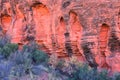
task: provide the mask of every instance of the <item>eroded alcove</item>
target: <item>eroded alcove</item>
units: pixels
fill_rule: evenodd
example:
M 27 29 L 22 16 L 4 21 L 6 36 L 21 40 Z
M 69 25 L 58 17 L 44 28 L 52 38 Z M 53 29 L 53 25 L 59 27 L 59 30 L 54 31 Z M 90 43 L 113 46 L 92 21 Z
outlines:
M 69 21 L 70 29 L 69 27 L 70 31 L 69 29 L 70 33 L 70 38 L 72 46 L 73 52 L 75 54 L 81 54 L 80 49 L 81 38 L 82 32 L 82 27 L 80 23 L 80 21 L 78 17 L 79 17 L 75 11 L 74 10 L 70 10 L 69 15 Z
M 57 40 L 58 44 L 58 50 L 56 52 L 58 53 L 58 57 L 66 57 L 71 56 L 72 52 L 71 48 L 70 39 L 69 32 L 67 36 L 66 34 L 66 23 L 63 17 L 60 17 L 59 19 L 59 23 L 56 29 Z M 66 55 L 66 53 L 67 53 L 67 54 Z M 68 53 L 69 53 L 69 54 L 68 55 Z
M 63 47 L 64 42 L 65 38 L 64 40 L 64 34 L 66 30 L 65 26 L 66 28 L 65 22 L 63 17 L 60 17 L 58 27 L 57 25 L 56 32 L 58 45 L 59 47 Z
M 108 24 L 104 23 L 103 23 L 100 28 L 99 37 L 99 43 L 98 41 L 99 45 L 98 44 L 99 48 L 99 55 L 101 59 L 99 60 L 101 60 L 99 65 L 101 66 L 99 67 L 105 68 L 109 68 L 111 67 L 107 64 L 106 59 L 106 55 L 108 55 L 109 54 L 107 50 L 108 46 L 109 34 L 110 30 L 110 26 Z
M 41 3 L 37 2 L 38 3 L 35 3 L 32 5 L 33 17 L 35 24 L 35 29 L 36 33 L 35 37 L 36 39 L 35 40 L 40 44 L 44 44 L 42 43 L 48 42 L 46 41 L 50 39 L 48 39 L 50 32 L 49 34 L 50 28 L 50 13 L 47 7 L 45 7 L 47 6 Z
M 100 52 L 105 52 L 105 51 L 107 47 L 108 40 L 110 28 L 109 25 L 108 25 L 104 23 L 105 24 L 102 24 L 99 35 L 99 40 Z
M 24 13 L 20 11 L 19 6 L 21 5 L 16 5 L 16 8 L 15 13 L 17 14 L 14 14 L 14 18 L 12 15 L 12 21 L 10 27 L 10 29 L 9 29 L 11 33 L 11 41 L 12 43 L 16 43 L 21 44 L 22 43 L 22 39 L 23 37 L 22 36 L 23 32 L 22 27 L 23 29 L 23 25 Z
M 11 16 L 7 14 L 3 14 L 2 16 L 1 14 L 1 18 L 2 28 L 5 35 L 8 30 L 10 26 L 11 20 L 12 20 Z

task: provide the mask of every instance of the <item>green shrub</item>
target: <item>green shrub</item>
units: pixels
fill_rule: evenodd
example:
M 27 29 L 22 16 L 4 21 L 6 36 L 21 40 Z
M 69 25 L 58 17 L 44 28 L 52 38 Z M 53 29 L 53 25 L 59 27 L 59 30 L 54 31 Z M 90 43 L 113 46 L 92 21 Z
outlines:
M 15 52 L 16 50 L 17 52 L 18 46 L 19 45 L 11 43 L 7 43 L 7 44 L 2 47 L 4 48 L 0 48 L 0 51 L 3 56 L 5 56 L 5 58 L 7 58 L 11 55 L 10 54 Z
M 76 70 L 72 73 L 72 77 L 69 77 L 68 80 L 112 80 L 108 75 L 108 71 L 107 70 L 103 70 L 100 72 L 99 72 L 95 69 L 91 68 L 87 65 L 83 65 L 81 66 Z
M 28 44 L 23 46 L 23 51 L 26 51 L 32 53 L 39 49 L 39 45 L 35 42 L 33 42 L 35 41 L 31 42 Z
M 30 72 L 31 74 L 33 63 L 32 65 L 32 60 L 29 56 L 30 53 L 29 52 L 25 52 L 24 50 L 24 52 L 19 50 L 17 51 L 9 57 L 9 61 L 10 60 L 15 63 L 13 69 L 12 67 L 11 74 L 10 75 L 14 77 L 21 77 L 25 75 L 30 75 Z M 11 80 L 12 80 L 12 79 L 11 78 Z
M 29 55 L 32 60 L 35 64 L 45 63 L 48 62 L 48 58 L 49 58 L 47 54 L 44 52 L 40 50 L 39 49 L 39 45 L 34 42 L 29 43 L 28 45 L 24 45 L 23 48 L 23 53 L 24 51 L 30 53 Z
M 64 59 L 60 59 L 57 64 L 56 67 L 58 69 L 62 69 L 64 67 L 65 61 Z
M 113 77 L 113 80 L 120 80 L 120 73 L 115 73 Z
M 107 70 L 103 70 L 97 74 L 96 80 L 110 80 L 110 76 L 109 78 Z
M 86 65 L 82 65 L 84 66 L 80 66 L 77 70 L 72 73 L 72 75 L 73 77 L 69 79 L 72 80 L 84 80 L 82 79 L 86 80 L 84 79 L 87 74 L 89 71 L 88 66 Z
M 10 43 L 10 39 L 9 36 L 6 35 L 0 38 L 0 48 L 3 48 L 3 46 L 9 43 Z
M 49 58 L 47 54 L 40 50 L 35 50 L 31 55 L 32 58 L 35 63 L 44 63 L 48 62 L 48 58 Z

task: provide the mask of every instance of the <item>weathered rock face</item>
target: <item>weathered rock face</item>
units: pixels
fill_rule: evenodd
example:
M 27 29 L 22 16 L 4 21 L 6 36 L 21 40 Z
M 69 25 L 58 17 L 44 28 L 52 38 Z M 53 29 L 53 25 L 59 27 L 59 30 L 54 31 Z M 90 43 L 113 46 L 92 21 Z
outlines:
M 25 44 L 29 42 L 34 40 L 43 47 L 42 48 L 42 49 L 49 53 L 56 54 L 58 55 L 58 57 L 76 56 L 82 61 L 88 61 L 89 65 L 93 67 L 97 67 L 97 65 L 101 68 L 105 68 L 110 69 L 114 71 L 120 71 L 120 0 L 91 0 L 40 0 L 0 0 L 0 26 L 2 30 L 3 34 L 8 34 L 11 38 L 11 42 L 21 44 Z

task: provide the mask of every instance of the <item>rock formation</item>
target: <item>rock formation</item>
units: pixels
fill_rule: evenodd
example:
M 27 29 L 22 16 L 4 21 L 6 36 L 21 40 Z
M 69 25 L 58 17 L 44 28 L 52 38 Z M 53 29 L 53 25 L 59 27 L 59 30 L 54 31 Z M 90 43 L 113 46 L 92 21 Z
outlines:
M 23 44 L 27 44 L 29 42 L 34 40 L 35 41 L 39 44 L 41 45 L 42 50 L 46 51 L 48 53 L 53 54 L 57 54 L 59 58 L 60 57 L 67 57 L 76 56 L 82 61 L 87 61 L 92 67 L 96 67 L 105 68 L 110 69 L 114 71 L 120 71 L 120 0 L 68 0 L 0 0 L 0 23 L 1 31 L 4 35 L 6 34 L 10 36 L 11 38 L 11 42 L 14 43 L 18 43 L 19 45 Z

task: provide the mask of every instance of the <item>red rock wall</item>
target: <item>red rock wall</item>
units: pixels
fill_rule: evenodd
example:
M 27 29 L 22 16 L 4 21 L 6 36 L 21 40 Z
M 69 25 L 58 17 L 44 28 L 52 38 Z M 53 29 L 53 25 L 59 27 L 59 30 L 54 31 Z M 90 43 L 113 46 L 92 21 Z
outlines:
M 0 26 L 1 26 L 3 30 L 3 34 L 8 34 L 11 38 L 11 42 L 14 43 L 22 44 L 26 44 L 30 41 L 36 40 L 35 41 L 42 46 L 42 50 L 52 54 L 57 54 L 59 58 L 60 57 L 76 56 L 82 61 L 88 61 L 89 63 L 92 67 L 96 67 L 98 63 L 100 68 L 105 68 L 110 69 L 114 71 L 120 71 L 120 58 L 119 60 L 120 49 L 119 51 L 120 45 L 118 45 L 120 41 L 120 10 L 119 4 L 120 6 L 120 1 L 118 0 L 112 1 L 114 0 L 107 0 L 109 1 L 103 0 L 52 0 L 0 0 Z M 114 48 L 112 48 L 112 45 L 114 45 Z
M 108 45 L 107 46 L 108 42 L 109 37 L 108 39 L 109 35 L 108 37 L 110 31 L 110 27 L 106 24 L 102 24 L 99 35 L 99 43 L 98 41 L 99 45 L 99 53 L 101 57 L 100 56 L 101 60 L 100 58 L 100 63 L 101 67 L 105 68 L 103 67 L 108 68 L 109 68 L 109 66 L 106 61 L 106 56 L 109 55 L 109 54 L 106 49 L 107 49 Z M 97 59 L 97 61 L 98 61 L 98 60 Z

